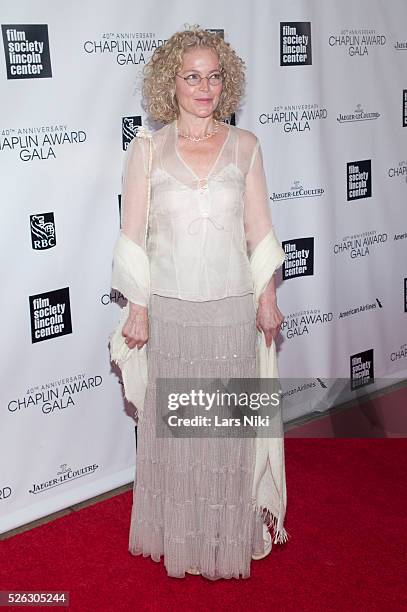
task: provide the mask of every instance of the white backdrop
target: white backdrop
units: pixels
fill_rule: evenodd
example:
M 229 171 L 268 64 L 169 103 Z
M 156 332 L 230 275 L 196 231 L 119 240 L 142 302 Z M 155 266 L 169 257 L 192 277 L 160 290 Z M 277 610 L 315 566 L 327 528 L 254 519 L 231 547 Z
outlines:
M 156 46 L 187 23 L 221 30 L 247 63 L 248 88 L 243 107 L 236 115 L 236 125 L 255 131 L 262 144 L 276 232 L 288 255 L 278 286 L 279 305 L 286 318 L 277 349 L 281 377 L 303 377 L 330 400 L 318 405 L 307 389 L 289 389 L 284 409 L 284 420 L 328 407 L 340 390 L 351 397 L 361 371 L 364 376 L 359 393 L 407 376 L 406 290 L 407 195 L 407 4 L 402 0 L 323 0 L 235 0 L 158 2 L 76 0 L 64 5 L 45 0 L 3 4 L 0 10 L 2 30 L 0 142 L 3 265 L 2 334 L 3 346 L 0 451 L 0 533 L 133 480 L 136 434 L 130 406 L 124 406 L 118 374 L 111 370 L 106 340 L 119 316 L 118 297 L 109 289 L 112 251 L 119 229 L 119 206 L 123 153 L 138 124 L 147 122 L 140 101 L 140 72 Z M 355 197 L 348 200 L 347 189 L 353 176 L 357 183 Z

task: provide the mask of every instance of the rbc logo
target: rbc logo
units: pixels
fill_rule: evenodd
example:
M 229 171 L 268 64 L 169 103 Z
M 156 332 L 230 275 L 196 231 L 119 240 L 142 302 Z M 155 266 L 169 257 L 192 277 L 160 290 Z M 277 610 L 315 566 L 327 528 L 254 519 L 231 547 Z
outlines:
M 122 118 L 122 147 L 123 151 L 127 150 L 128 145 L 135 136 L 136 136 L 138 128 L 142 126 L 142 120 L 141 116 L 127 116 Z
M 43 250 L 51 248 L 56 245 L 56 239 L 54 217 L 54 212 L 37 214 L 30 216 L 31 235 L 32 247 L 35 250 Z

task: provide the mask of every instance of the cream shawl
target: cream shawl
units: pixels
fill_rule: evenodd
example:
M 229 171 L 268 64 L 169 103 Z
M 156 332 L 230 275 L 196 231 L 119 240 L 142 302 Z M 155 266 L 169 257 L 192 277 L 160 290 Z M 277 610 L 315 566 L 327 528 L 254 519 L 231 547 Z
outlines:
M 284 526 L 287 500 L 285 470 L 283 428 L 281 420 L 281 435 L 267 438 L 255 437 L 255 466 L 252 490 L 252 500 L 257 512 L 262 514 L 266 523 L 272 528 L 274 543 L 283 543 L 290 537 Z M 148 378 L 147 353 L 145 344 L 141 349 L 128 349 L 121 332 L 129 312 L 128 304 L 123 310 L 121 319 L 116 329 L 110 338 L 110 349 L 111 359 L 121 368 L 125 397 L 137 407 L 139 419 L 142 418 Z M 150 296 L 150 273 L 148 256 L 143 249 L 121 232 L 115 246 L 113 260 L 112 287 L 118 290 L 131 302 L 136 288 L 143 293 L 147 304 Z M 250 263 L 254 286 L 254 302 L 257 310 L 259 298 L 277 268 L 282 265 L 285 255 L 272 229 L 256 247 L 250 258 Z M 274 339 L 267 349 L 264 333 L 257 331 L 257 357 L 260 377 L 278 379 L 278 372 Z M 138 136 L 150 137 L 147 132 L 141 132 Z M 151 162 L 151 137 L 150 139 L 150 164 Z

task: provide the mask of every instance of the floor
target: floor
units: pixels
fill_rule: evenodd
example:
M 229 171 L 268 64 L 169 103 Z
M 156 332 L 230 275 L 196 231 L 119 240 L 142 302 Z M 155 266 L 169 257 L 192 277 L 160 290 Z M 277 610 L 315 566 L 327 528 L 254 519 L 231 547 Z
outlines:
M 335 407 L 323 413 L 311 414 L 285 424 L 285 437 L 407 437 L 407 380 L 403 380 L 382 391 L 378 391 L 367 396 Z M 54 520 L 60 517 L 82 509 L 132 489 L 133 481 L 125 485 L 46 516 L 22 526 L 0 534 L 0 541 Z

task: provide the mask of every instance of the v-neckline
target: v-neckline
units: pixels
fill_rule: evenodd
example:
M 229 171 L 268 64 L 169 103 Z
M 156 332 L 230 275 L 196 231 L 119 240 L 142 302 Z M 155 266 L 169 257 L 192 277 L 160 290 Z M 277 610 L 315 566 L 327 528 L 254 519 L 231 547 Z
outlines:
M 208 173 L 203 177 L 199 177 L 190 166 L 186 162 L 183 158 L 178 149 L 178 138 L 176 121 L 174 121 L 174 125 L 175 147 L 176 153 L 179 159 L 187 169 L 188 171 L 192 173 L 195 178 L 200 182 L 205 181 L 210 177 L 213 172 L 230 137 L 231 130 L 230 125 L 226 124 L 228 132 L 226 137 L 216 157 L 214 162 L 210 168 Z

